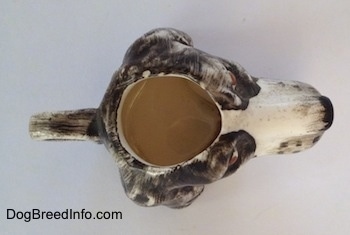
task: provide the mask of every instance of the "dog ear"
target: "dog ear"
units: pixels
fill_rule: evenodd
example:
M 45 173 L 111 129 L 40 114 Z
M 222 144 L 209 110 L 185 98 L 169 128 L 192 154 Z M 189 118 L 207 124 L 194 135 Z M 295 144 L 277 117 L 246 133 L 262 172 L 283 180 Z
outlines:
M 243 130 L 236 132 L 231 132 L 224 135 L 220 136 L 219 142 L 224 142 L 226 146 L 231 147 L 230 151 L 226 150 L 226 153 L 229 153 L 228 160 L 227 165 L 228 163 L 227 169 L 223 177 L 228 176 L 232 174 L 244 163 L 253 157 L 255 153 L 256 147 L 256 143 L 254 138 L 247 132 Z
M 231 79 L 231 83 L 228 83 L 222 88 L 213 92 L 217 99 L 218 103 L 222 105 L 222 109 L 227 110 L 244 110 L 248 107 L 249 99 L 255 96 L 259 93 L 261 89 L 257 82 L 258 79 L 252 77 L 246 72 L 244 68 L 237 63 L 233 62 L 229 62 L 225 60 L 220 59 L 222 63 L 226 68 Z
M 238 95 L 244 99 L 248 99 L 253 97 L 257 95 L 260 91 L 260 89 L 261 89 L 257 83 L 258 79 L 249 75 L 247 71 L 239 64 L 236 62 L 232 62 L 222 59 L 221 59 L 223 64 L 230 73 L 232 79 L 232 77 L 233 77 L 235 81 L 235 90 Z
M 258 79 L 250 76 L 245 70 L 244 68 L 237 63 L 228 61 L 220 58 L 215 57 L 207 58 L 211 55 L 206 55 L 202 60 L 202 64 L 215 64 L 217 67 L 221 65 L 222 67 L 221 72 L 217 72 L 217 68 L 210 66 L 203 66 L 207 69 L 202 72 L 205 78 L 211 77 L 211 79 L 202 79 L 203 81 L 207 80 L 208 84 L 207 88 L 214 98 L 220 105 L 222 110 L 244 110 L 248 107 L 250 98 L 254 97 L 260 92 L 261 88 L 257 83 Z
M 169 28 L 159 28 L 152 30 L 145 34 L 141 37 L 136 40 L 129 48 L 126 53 L 122 64 L 132 64 L 133 61 L 148 57 L 151 58 L 154 56 L 161 54 L 169 50 L 173 42 L 178 42 L 186 46 L 192 47 L 193 43 L 191 37 L 185 33 L 175 29 Z
M 210 92 L 213 96 L 216 102 L 220 105 L 222 110 L 244 110 L 247 108 L 249 101 L 247 100 L 243 100 L 238 96 L 234 93 L 233 89 L 229 89 L 233 91 L 232 92 L 224 91 L 216 91 L 218 90 L 210 91 Z

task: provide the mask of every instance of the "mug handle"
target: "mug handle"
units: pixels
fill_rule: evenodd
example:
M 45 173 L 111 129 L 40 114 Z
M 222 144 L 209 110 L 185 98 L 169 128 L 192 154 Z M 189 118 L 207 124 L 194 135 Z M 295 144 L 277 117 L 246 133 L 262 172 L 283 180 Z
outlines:
M 96 122 L 97 109 L 81 109 L 79 110 L 67 111 L 49 112 L 45 112 L 34 115 L 30 118 L 29 128 L 29 132 L 32 139 L 39 140 L 76 140 L 83 141 L 90 140 L 99 143 L 101 143 Z

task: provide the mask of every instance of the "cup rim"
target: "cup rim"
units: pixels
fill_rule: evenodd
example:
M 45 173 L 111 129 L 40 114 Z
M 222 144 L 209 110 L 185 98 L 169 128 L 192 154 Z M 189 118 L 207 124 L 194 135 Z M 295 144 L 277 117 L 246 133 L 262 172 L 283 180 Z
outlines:
M 124 103 L 127 96 L 130 91 L 136 84 L 149 79 L 155 78 L 166 77 L 170 77 L 181 78 L 193 83 L 206 92 L 209 96 L 211 100 L 215 105 L 218 111 L 221 121 L 222 119 L 222 111 L 219 105 L 215 100 L 211 93 L 202 86 L 200 82 L 197 81 L 189 76 L 184 75 L 180 74 L 160 74 L 156 75 L 152 75 L 147 77 L 143 77 L 132 83 L 127 86 L 122 93 L 116 115 L 116 121 L 120 145 L 134 158 L 145 165 L 160 168 L 165 168 L 172 167 L 193 161 L 195 159 L 204 157 L 206 150 L 216 143 L 221 134 L 222 130 L 222 122 L 220 125 L 220 129 L 218 133 L 211 143 L 206 147 L 199 153 L 193 156 L 187 160 L 181 161 L 173 164 L 167 165 L 159 165 L 149 162 L 145 160 L 134 151 L 128 143 L 125 137 L 122 124 L 121 115 Z

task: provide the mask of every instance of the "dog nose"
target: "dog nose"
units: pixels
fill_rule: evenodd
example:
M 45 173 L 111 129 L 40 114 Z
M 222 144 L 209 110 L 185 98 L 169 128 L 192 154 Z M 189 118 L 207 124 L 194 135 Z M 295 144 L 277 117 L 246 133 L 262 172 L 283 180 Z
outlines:
M 320 96 L 319 99 L 324 108 L 324 114 L 323 121 L 325 124 L 325 126 L 323 130 L 326 130 L 330 128 L 333 122 L 334 114 L 333 106 L 329 98 L 324 96 Z

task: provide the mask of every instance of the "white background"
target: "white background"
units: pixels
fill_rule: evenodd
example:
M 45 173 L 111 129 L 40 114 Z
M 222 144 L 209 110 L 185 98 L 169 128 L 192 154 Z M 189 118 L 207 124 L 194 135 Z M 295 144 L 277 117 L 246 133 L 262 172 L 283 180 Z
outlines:
M 14 1 L 1 1 L 0 14 L 0 138 L 0 234 L 239 234 L 291 234 L 295 235 L 304 234 L 350 234 L 350 184 L 349 127 L 350 113 L 349 97 L 350 81 L 350 2 L 345 0 L 330 1 L 282 1 L 278 0 L 252 1 L 241 0 L 231 1 L 72 1 Z M 125 196 L 116 166 L 104 147 L 90 142 L 39 142 L 31 140 L 28 134 L 28 120 L 32 114 L 43 111 L 66 110 L 98 106 L 113 73 L 120 66 L 125 51 L 134 40 L 151 29 L 163 26 L 178 28 L 192 36 L 196 47 L 215 55 L 241 63 L 252 75 L 287 80 L 297 80 L 312 84 L 323 94 L 331 98 L 335 109 L 335 120 L 332 127 L 314 148 L 302 153 L 294 155 L 265 157 L 252 160 L 242 167 L 233 176 L 207 186 L 204 192 L 190 207 L 180 210 L 174 210 L 166 207 L 144 208 L 136 205 Z M 34 208 L 52 211 L 69 209 L 80 210 L 84 208 L 93 212 L 108 210 L 123 211 L 123 220 L 43 220 L 26 223 L 22 220 L 6 220 L 6 212 L 8 208 L 24 211 Z

